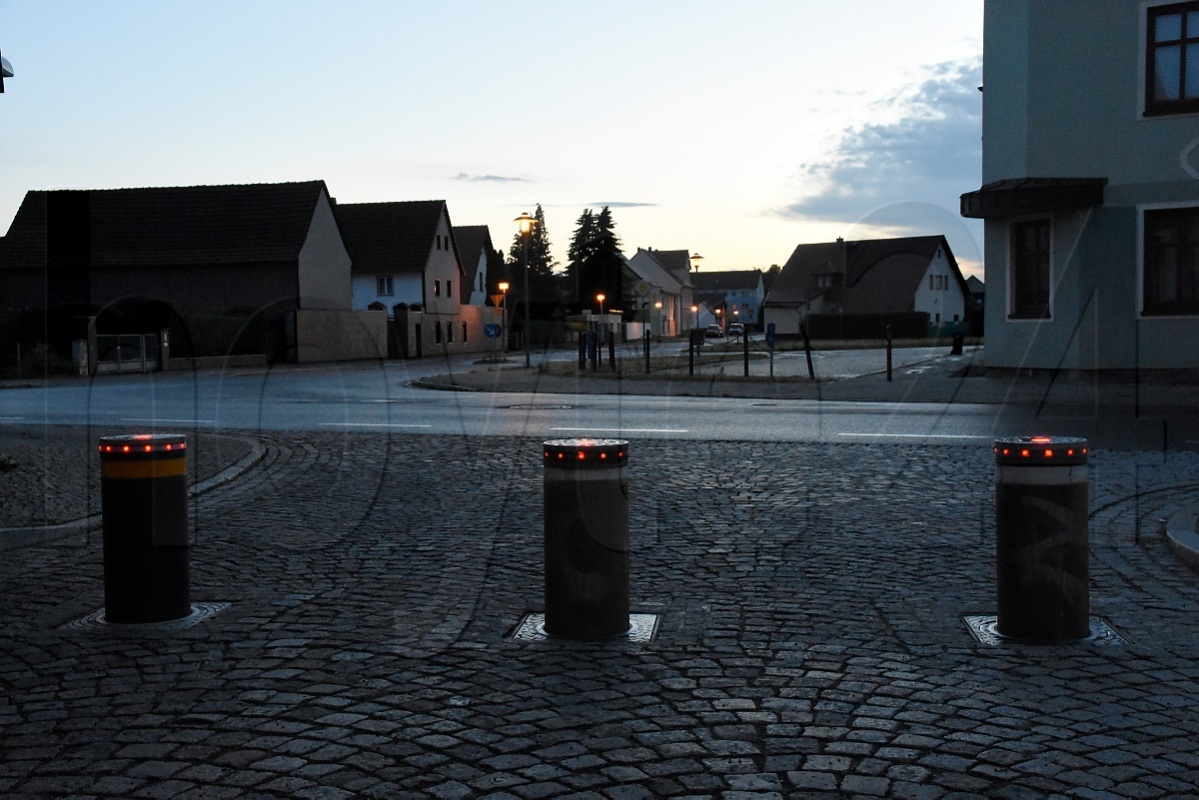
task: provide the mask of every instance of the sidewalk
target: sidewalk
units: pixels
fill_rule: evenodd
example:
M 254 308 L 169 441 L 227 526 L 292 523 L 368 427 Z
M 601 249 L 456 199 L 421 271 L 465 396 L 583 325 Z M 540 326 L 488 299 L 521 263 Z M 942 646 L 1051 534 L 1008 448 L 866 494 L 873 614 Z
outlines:
M 659 618 L 653 641 L 592 643 L 511 638 L 525 614 L 543 610 L 540 448 L 529 439 L 258 432 L 255 463 L 193 499 L 192 601 L 206 613 L 172 626 L 105 626 L 94 621 L 104 599 L 99 531 L 10 550 L 0 560 L 0 795 L 15 797 L 585 798 L 1000 797 L 1183 797 L 1199 795 L 1198 638 L 1199 580 L 1166 545 L 1165 523 L 1193 502 L 1199 453 L 1099 453 L 1092 459 L 1091 611 L 1124 639 L 1043 646 L 982 643 L 961 618 L 994 612 L 993 464 L 977 447 L 632 441 L 629 447 L 632 611 Z M 226 447 L 227 467 L 246 455 Z

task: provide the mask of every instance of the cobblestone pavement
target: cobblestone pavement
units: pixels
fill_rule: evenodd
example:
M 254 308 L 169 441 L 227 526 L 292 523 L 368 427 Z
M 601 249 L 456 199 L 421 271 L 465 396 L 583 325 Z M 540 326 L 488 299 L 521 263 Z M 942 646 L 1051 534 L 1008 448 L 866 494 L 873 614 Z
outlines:
M 968 633 L 962 615 L 994 613 L 993 461 L 986 448 L 632 441 L 630 451 L 633 611 L 661 615 L 658 636 L 649 644 L 518 641 L 508 636 L 525 613 L 542 610 L 541 462 L 536 440 L 367 435 L 259 435 L 267 454 L 244 478 L 198 497 L 192 558 L 192 600 L 226 606 L 188 628 L 82 625 L 103 603 L 100 533 L 8 551 L 0 566 L 0 794 L 7 797 L 350 797 L 514 798 L 785 797 L 1199 797 L 1199 639 L 1194 631 L 1199 582 L 1163 545 L 1162 520 L 1192 499 L 1199 476 L 1198 454 L 1093 453 L 1091 468 L 1092 609 L 1127 639 L 1127 644 L 985 645 Z

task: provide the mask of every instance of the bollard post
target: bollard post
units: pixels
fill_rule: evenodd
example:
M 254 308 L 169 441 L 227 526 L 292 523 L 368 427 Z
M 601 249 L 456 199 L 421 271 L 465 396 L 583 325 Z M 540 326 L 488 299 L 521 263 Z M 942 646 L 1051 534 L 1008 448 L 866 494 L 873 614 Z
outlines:
M 892 382 L 892 327 L 889 323 L 885 328 L 886 358 L 886 378 L 888 382 Z
M 544 467 L 545 632 L 550 635 L 576 639 L 599 640 L 624 636 L 630 628 L 628 487 L 627 466 L 628 441 L 610 440 L 551 440 L 543 443 Z
M 586 369 L 587 333 L 584 331 L 580 331 L 578 337 L 578 368 L 581 371 Z
M 644 334 L 644 349 L 645 369 L 647 376 L 651 371 L 650 359 L 651 355 L 651 331 L 647 328 Z
M 1031 641 L 1051 642 L 1084 639 L 1089 633 L 1089 576 L 1087 439 L 1064 437 L 1020 437 L 995 440 L 996 486 L 997 632 L 1002 636 Z
M 191 614 L 190 598 L 186 471 L 186 437 L 180 434 L 108 435 L 100 439 L 103 546 L 105 590 L 105 622 L 120 624 L 159 622 L 182 618 Z

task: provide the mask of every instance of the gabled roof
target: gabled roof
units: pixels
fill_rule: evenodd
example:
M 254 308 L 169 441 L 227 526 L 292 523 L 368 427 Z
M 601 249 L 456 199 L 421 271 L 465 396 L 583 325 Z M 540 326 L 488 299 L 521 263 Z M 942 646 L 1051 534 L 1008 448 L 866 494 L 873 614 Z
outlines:
M 93 266 L 144 266 L 163 267 L 202 264 L 261 263 L 297 260 L 307 238 L 319 198 L 329 195 L 323 181 L 292 183 L 92 190 L 28 191 L 4 241 L 0 264 L 12 266 L 44 264 L 48 210 L 59 202 L 78 202 L 90 220 L 90 258 Z
M 444 200 L 337 204 L 337 219 L 352 262 L 352 273 L 423 273 L 434 247 L 434 239 L 440 219 L 444 215 L 448 223 L 448 211 Z
M 645 253 L 665 270 L 681 285 L 689 285 L 690 267 L 690 253 L 686 250 L 658 250 L 651 248 L 638 248 L 638 254 Z
M 914 294 L 939 248 L 943 250 L 962 284 L 962 278 L 944 235 L 810 244 L 799 245 L 777 276 L 765 301 L 768 306 L 801 305 L 826 294 L 828 301 L 839 304 L 844 313 L 863 314 L 911 310 Z M 820 276 L 832 276 L 828 286 L 821 286 Z
M 454 241 L 463 267 L 462 296 L 463 302 L 469 301 L 478 271 L 479 261 L 495 249 L 492 244 L 488 225 L 476 225 L 474 226 L 456 226 L 452 229 Z
M 693 286 L 699 291 L 704 292 L 751 291 L 755 290 L 762 284 L 762 276 L 760 270 L 752 269 L 748 270 L 737 270 L 708 272 L 700 271 L 692 275 L 691 281 Z

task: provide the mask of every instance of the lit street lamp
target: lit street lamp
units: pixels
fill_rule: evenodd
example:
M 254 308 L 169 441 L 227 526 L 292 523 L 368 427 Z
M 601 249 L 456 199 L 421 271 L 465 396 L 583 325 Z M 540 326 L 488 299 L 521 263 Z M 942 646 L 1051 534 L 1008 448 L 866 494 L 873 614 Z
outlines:
M 502 294 L 502 315 L 503 333 L 505 341 L 504 344 L 504 352 L 507 353 L 509 342 L 509 333 L 507 317 L 506 300 L 507 295 L 510 285 L 508 282 L 499 282 L 498 287 Z
M 524 337 L 525 363 L 526 367 L 531 366 L 530 351 L 530 337 L 531 329 L 529 299 L 529 267 L 528 242 L 536 223 L 536 219 L 525 212 L 514 220 L 518 225 L 523 244 L 524 278 Z
M 603 316 L 603 304 L 606 299 L 606 295 L 603 293 L 598 293 L 596 296 L 600 309 L 600 315 Z
M 691 263 L 692 268 L 697 274 L 699 270 L 700 263 L 704 258 L 701 254 L 696 253 L 688 257 Z

